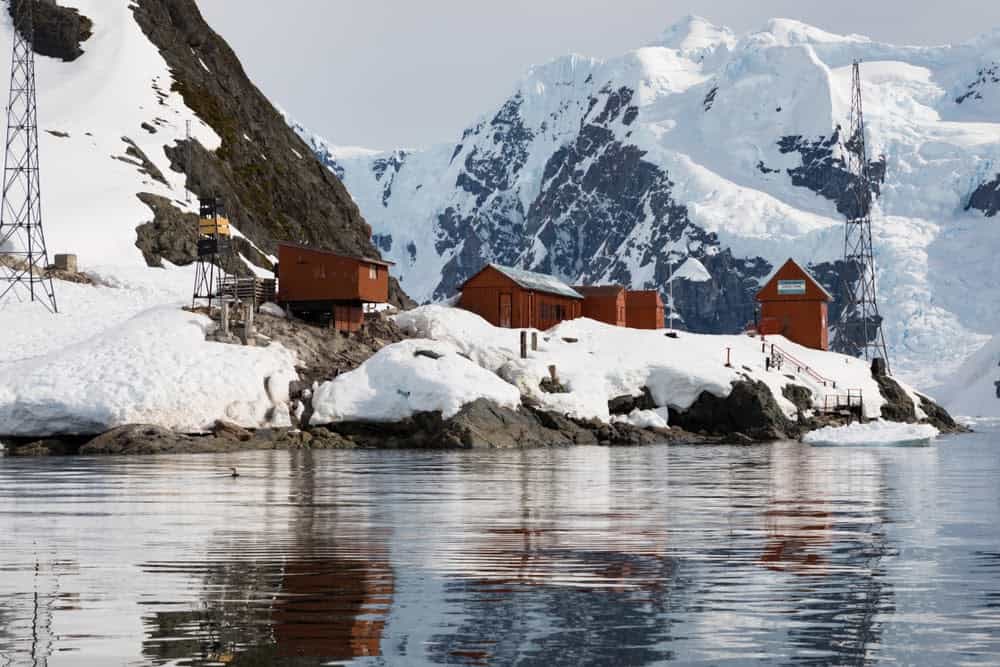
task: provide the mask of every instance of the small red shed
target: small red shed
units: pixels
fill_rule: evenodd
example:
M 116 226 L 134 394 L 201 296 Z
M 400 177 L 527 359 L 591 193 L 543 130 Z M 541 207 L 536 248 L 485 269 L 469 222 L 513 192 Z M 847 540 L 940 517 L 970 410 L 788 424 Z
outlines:
M 792 341 L 804 346 L 824 351 L 829 349 L 828 316 L 828 305 L 834 298 L 806 269 L 790 258 L 760 291 L 756 297 L 761 306 L 761 315 L 757 331 L 763 335 L 781 335 Z
M 345 332 L 359 331 L 363 323 L 365 304 L 388 303 L 389 267 L 393 264 L 378 259 L 347 256 L 332 252 L 283 242 L 278 249 L 278 303 L 298 315 L 312 315 L 324 319 L 329 317 L 337 330 Z
M 645 290 L 643 291 L 627 291 L 626 296 L 626 311 L 627 327 L 637 329 L 648 329 L 655 330 L 664 328 L 664 320 L 665 308 L 660 293 L 655 290 Z
M 582 316 L 616 326 L 625 327 L 627 323 L 626 310 L 626 290 L 621 286 L 610 285 L 606 286 L 574 286 L 573 289 L 584 297 L 582 308 Z
M 551 276 L 497 265 L 489 264 L 463 284 L 458 304 L 462 308 L 476 313 L 497 327 L 548 329 L 563 321 L 581 317 L 583 296 L 561 281 Z

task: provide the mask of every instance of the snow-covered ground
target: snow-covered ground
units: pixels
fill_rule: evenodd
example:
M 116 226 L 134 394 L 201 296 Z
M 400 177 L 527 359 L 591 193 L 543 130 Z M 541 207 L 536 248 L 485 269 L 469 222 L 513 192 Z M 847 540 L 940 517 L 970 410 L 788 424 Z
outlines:
M 165 61 L 134 20 L 129 2 L 101 0 L 67 0 L 60 4 L 76 8 L 93 20 L 93 36 L 81 45 L 86 54 L 69 64 L 49 57 L 36 57 L 43 222 L 49 253 L 77 253 L 82 270 L 103 264 L 138 267 L 145 266 L 142 254 L 135 246 L 137 225 L 152 220 L 152 211 L 135 196 L 142 191 L 166 197 L 182 210 L 196 211 L 197 202 L 185 205 L 185 176 L 171 170 L 164 148 L 184 138 L 189 120 L 193 137 L 209 150 L 217 149 L 221 141 L 217 134 L 192 112 L 172 88 L 173 80 Z M 162 173 L 168 186 L 140 172 L 137 166 L 121 160 L 128 147 L 122 137 L 130 138 Z M 0 18 L 0 56 L 6 64 L 13 32 L 10 18 L 5 10 Z M 9 67 L 0 67 L 0 90 L 8 90 Z M 142 128 L 143 122 L 156 129 L 155 135 Z
M 817 407 L 828 396 L 847 394 L 848 389 L 862 391 L 866 417 L 879 417 L 884 401 L 865 361 L 805 348 L 778 337 L 768 339 L 808 366 L 815 373 L 838 383 L 835 389 L 787 361 L 781 370 L 767 370 L 760 338 L 682 334 L 674 340 L 661 331 L 648 331 L 615 327 L 587 319 L 571 320 L 539 334 L 539 350 L 530 352 L 528 359 L 519 359 L 519 331 L 494 327 L 473 313 L 445 306 L 429 305 L 394 316 L 397 324 L 420 339 L 387 347 L 356 371 L 320 386 L 314 398 L 314 424 L 356 419 L 395 420 L 421 411 L 441 409 L 449 416 L 476 398 L 499 396 L 503 405 L 517 404 L 524 395 L 541 408 L 583 419 L 612 420 L 607 401 L 625 395 L 638 396 L 647 387 L 659 408 L 688 409 L 703 391 L 722 397 L 728 396 L 734 381 L 746 379 L 765 383 L 789 418 L 795 418 L 796 408 L 781 392 L 787 385 L 801 385 L 811 390 Z M 636 425 L 665 427 L 667 414 L 662 410 L 637 412 L 626 419 Z M 546 393 L 539 385 L 549 374 L 553 365 L 560 382 L 568 389 L 568 393 Z M 438 360 L 413 355 L 415 350 L 427 348 L 445 355 Z
M 263 349 L 206 342 L 205 333 L 211 325 L 207 318 L 180 310 L 183 305 L 189 305 L 194 271 L 177 267 L 154 270 L 143 268 L 94 270 L 103 284 L 95 286 L 56 282 L 61 312 L 54 316 L 37 304 L 13 302 L 0 311 L 3 344 L 0 348 L 0 436 L 35 436 L 97 433 L 124 424 L 152 424 L 184 432 L 201 432 L 220 418 L 250 428 L 288 425 L 288 383 L 297 378 L 293 353 L 276 344 Z
M 827 427 L 810 432 L 803 437 L 804 442 L 817 445 L 884 445 L 922 443 L 932 440 L 940 434 L 936 428 L 927 424 L 906 424 L 879 420 L 863 424 L 856 423 L 840 427 Z

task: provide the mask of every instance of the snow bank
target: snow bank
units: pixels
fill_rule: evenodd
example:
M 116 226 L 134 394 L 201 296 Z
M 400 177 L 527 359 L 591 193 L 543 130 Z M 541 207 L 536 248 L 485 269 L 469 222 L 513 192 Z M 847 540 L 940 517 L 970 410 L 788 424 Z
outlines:
M 416 338 L 385 347 L 358 368 L 318 387 L 313 398 L 314 414 L 309 423 L 316 425 L 344 421 L 388 422 L 401 420 L 420 412 L 441 411 L 445 418 L 453 417 L 466 404 L 483 397 L 503 407 L 514 408 L 520 406 L 520 394 L 517 389 L 482 367 L 462 356 L 453 344 Z
M 607 401 L 625 395 L 639 396 L 648 387 L 657 406 L 687 410 L 704 391 L 720 397 L 727 397 L 735 380 L 761 381 L 769 387 L 780 406 L 791 419 L 798 411 L 781 393 L 788 384 L 808 387 L 817 406 L 829 395 L 846 394 L 847 389 L 862 390 L 866 417 L 878 418 L 884 401 L 865 361 L 802 347 L 779 337 L 768 338 L 768 353 L 773 342 L 820 375 L 837 381 L 837 389 L 823 383 L 788 361 L 780 371 L 767 370 L 760 339 L 739 335 L 725 336 L 682 334 L 675 340 L 663 332 L 616 327 L 584 318 L 567 322 L 539 335 L 539 349 L 530 353 L 528 359 L 519 359 L 519 331 L 494 327 L 479 316 L 459 309 L 433 305 L 396 315 L 395 322 L 409 334 L 446 342 L 488 371 L 493 371 L 544 409 L 583 419 L 611 420 Z M 554 365 L 560 382 L 569 389 L 567 393 L 548 393 L 540 388 L 541 381 L 550 375 L 549 367 Z M 733 366 L 725 366 L 728 350 Z
M 876 421 L 867 423 L 856 423 L 841 427 L 826 427 L 806 434 L 802 441 L 810 444 L 825 445 L 862 445 L 885 444 L 901 444 L 928 441 L 937 437 L 940 433 L 935 427 L 925 424 L 910 424 L 882 421 Z
M 152 424 L 182 432 L 200 432 L 210 427 L 216 419 L 225 419 L 244 427 L 255 428 L 267 425 L 272 412 L 287 415 L 287 381 L 297 379 L 293 354 L 279 345 L 255 348 L 210 343 L 205 340 L 206 330 L 213 325 L 208 318 L 168 306 L 150 310 L 85 340 L 37 357 L 11 361 L 0 361 L 0 435 L 23 437 L 99 433 L 124 424 Z

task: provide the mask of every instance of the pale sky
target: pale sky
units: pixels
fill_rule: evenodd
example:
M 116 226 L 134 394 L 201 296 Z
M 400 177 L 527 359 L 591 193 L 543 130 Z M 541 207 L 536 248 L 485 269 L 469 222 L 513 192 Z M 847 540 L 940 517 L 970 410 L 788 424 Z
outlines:
M 771 17 L 794 18 L 836 33 L 861 33 L 881 41 L 903 44 L 938 44 L 964 41 L 1000 25 L 1000 3 L 995 0 L 616 0 L 507 0 L 503 3 L 471 0 L 197 0 L 208 21 L 234 48 L 252 79 L 273 102 L 334 144 L 376 148 L 417 147 L 458 140 L 462 130 L 504 100 L 530 66 L 573 52 L 607 59 L 655 40 L 668 26 L 687 14 L 697 14 L 740 33 L 762 28 Z

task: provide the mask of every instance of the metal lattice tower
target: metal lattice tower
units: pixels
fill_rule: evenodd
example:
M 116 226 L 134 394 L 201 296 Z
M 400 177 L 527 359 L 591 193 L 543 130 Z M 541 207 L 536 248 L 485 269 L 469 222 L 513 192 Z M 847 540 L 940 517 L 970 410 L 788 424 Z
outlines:
M 200 199 L 199 236 L 197 243 L 198 253 L 193 300 L 193 306 L 197 306 L 199 301 L 206 302 L 210 310 L 214 302 L 235 294 L 236 268 L 236 259 L 231 240 L 230 227 L 224 204 L 219 197 Z
M 15 4 L 13 42 L 2 193 L 0 208 L 0 304 L 11 298 L 41 303 L 52 312 L 58 312 L 52 280 L 46 273 L 48 257 L 42 225 L 35 74 L 33 0 L 8 0 Z
M 834 346 L 838 351 L 871 360 L 878 358 L 884 359 L 888 370 L 889 362 L 877 299 L 876 274 L 872 239 L 871 212 L 875 191 L 867 152 L 860 72 L 860 62 L 854 61 L 853 68 L 850 125 L 843 148 L 848 171 L 852 175 L 847 188 L 853 195 L 851 208 L 846 215 L 843 270 L 841 275 L 842 289 L 848 298 L 834 332 Z

